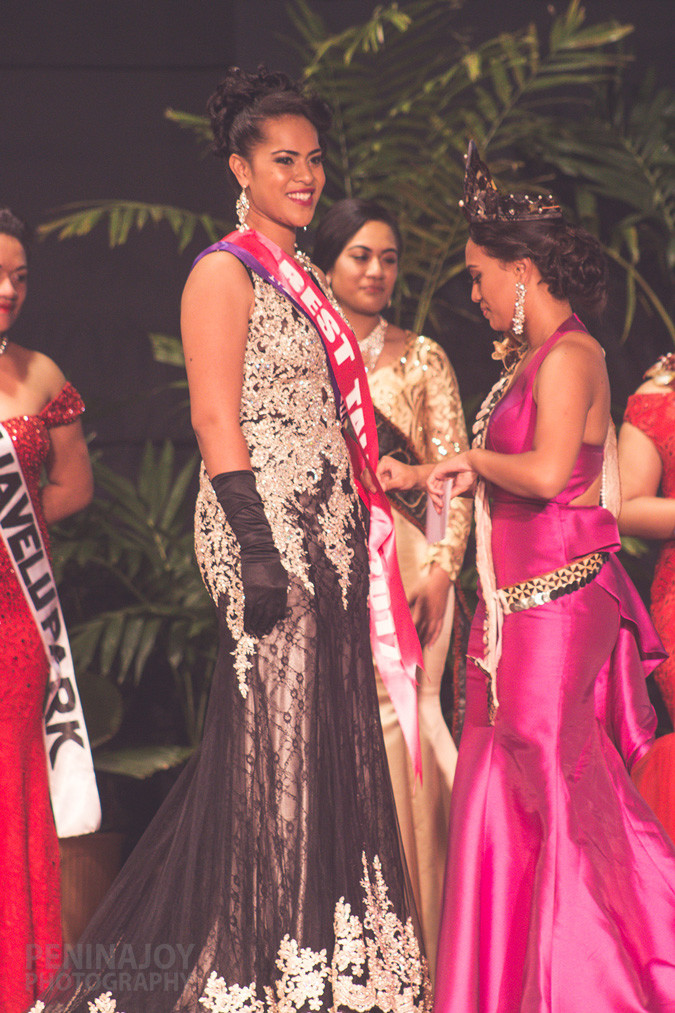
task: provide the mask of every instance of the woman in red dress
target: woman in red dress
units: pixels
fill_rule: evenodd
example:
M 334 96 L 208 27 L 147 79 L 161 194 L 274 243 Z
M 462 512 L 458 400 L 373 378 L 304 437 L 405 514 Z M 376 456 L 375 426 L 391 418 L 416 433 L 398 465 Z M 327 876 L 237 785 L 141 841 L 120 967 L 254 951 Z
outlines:
M 654 676 L 671 719 L 675 725 L 675 353 L 661 358 L 646 374 L 646 380 L 628 400 L 619 440 L 619 459 L 623 500 L 619 523 L 620 533 L 660 541 L 662 545 L 656 565 L 651 591 L 651 616 L 669 656 L 655 671 Z M 635 783 L 675 841 L 675 735 L 669 734 L 657 739 L 652 749 L 633 771 Z
M 58 963 L 61 941 L 58 844 L 49 799 L 42 716 L 49 666 L 43 645 L 3 541 L 0 538 L 0 1013 L 18 1013 L 32 1003 Z M 9 341 L 8 331 L 19 315 L 26 295 L 28 268 L 26 226 L 7 209 L 0 209 L 0 422 L 12 439 L 45 541 L 47 537 L 46 526 L 84 507 L 91 499 L 93 487 L 89 457 L 78 416 L 85 410 L 81 398 L 49 357 Z M 39 487 L 43 469 L 46 473 L 46 483 Z

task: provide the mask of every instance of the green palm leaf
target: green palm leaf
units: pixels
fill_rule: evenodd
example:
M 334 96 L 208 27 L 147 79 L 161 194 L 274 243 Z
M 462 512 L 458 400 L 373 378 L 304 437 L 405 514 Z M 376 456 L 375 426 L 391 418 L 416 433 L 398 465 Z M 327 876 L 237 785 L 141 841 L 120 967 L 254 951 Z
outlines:
M 541 40 L 533 24 L 473 47 L 463 29 L 459 3 L 439 4 L 428 0 L 402 5 L 380 5 L 366 23 L 329 38 L 306 0 L 296 0 L 291 10 L 303 44 L 312 51 L 305 73 L 310 84 L 330 99 L 335 111 L 334 136 L 327 153 L 327 170 L 332 193 L 379 197 L 397 209 L 404 234 L 401 311 L 416 331 L 448 309 L 443 302 L 443 286 L 460 271 L 467 228 L 456 204 L 463 178 L 461 157 L 469 136 L 487 153 L 496 176 L 508 189 L 548 189 L 563 182 L 599 200 L 619 201 L 645 215 L 658 205 L 671 251 L 673 184 L 671 143 L 663 145 L 664 129 L 673 95 L 659 95 L 649 116 L 637 114 L 642 138 L 622 136 L 600 105 L 600 96 L 614 92 L 631 57 L 620 48 L 633 29 L 614 20 L 587 26 L 581 2 L 575 0 L 552 21 L 548 39 Z M 651 293 L 639 280 L 639 255 L 626 276 L 627 305 L 626 328 L 631 325 L 636 287 L 651 301 Z M 393 22 L 388 15 L 403 12 L 410 17 Z
M 197 232 L 204 232 L 209 243 L 213 243 L 231 228 L 231 223 L 204 213 L 197 213 L 171 206 L 123 200 L 107 200 L 96 202 L 78 202 L 69 204 L 64 207 L 68 212 L 40 225 L 37 231 L 40 238 L 45 238 L 53 234 L 60 240 L 89 235 L 98 224 L 107 224 L 110 247 L 122 246 L 127 240 L 132 229 L 140 231 L 150 223 L 154 225 L 167 224 L 177 238 L 179 253 L 184 250 Z

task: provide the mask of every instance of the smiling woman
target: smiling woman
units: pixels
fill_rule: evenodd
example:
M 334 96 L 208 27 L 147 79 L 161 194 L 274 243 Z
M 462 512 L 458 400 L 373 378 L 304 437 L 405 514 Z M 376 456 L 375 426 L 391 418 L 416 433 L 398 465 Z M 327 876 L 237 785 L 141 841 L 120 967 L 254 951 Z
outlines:
M 85 507 L 93 492 L 87 448 L 78 416 L 85 410 L 80 397 L 50 358 L 9 341 L 9 329 L 19 316 L 26 296 L 28 272 L 28 229 L 9 209 L 0 209 L 0 433 L 3 443 L 0 505 L 4 535 L 0 539 L 0 871 L 0 1009 L 18 1013 L 33 1001 L 48 974 L 47 954 L 58 952 L 61 940 L 58 842 L 50 802 L 43 736 L 43 705 L 50 668 L 45 641 L 28 588 L 26 555 L 30 555 L 32 575 L 36 574 L 40 536 L 27 534 L 26 517 L 31 515 L 48 550 L 47 525 Z M 22 528 L 8 539 L 10 506 L 13 485 L 21 491 Z M 41 485 L 44 468 L 47 481 Z
M 84 1013 L 109 990 L 125 1013 L 196 1013 L 202 1009 L 243 1011 L 328 1009 L 397 1011 L 429 1008 L 427 971 L 415 936 L 410 888 L 402 858 L 378 712 L 369 636 L 369 555 L 358 496 L 332 384 L 341 382 L 330 343 L 339 332 L 346 363 L 358 360 L 354 337 L 327 297 L 320 272 L 295 252 L 295 230 L 309 223 L 323 187 L 322 135 L 329 122 L 327 106 L 283 75 L 230 70 L 209 103 L 217 152 L 239 188 L 239 229 L 198 257 L 184 288 L 181 319 L 193 425 L 203 460 L 195 519 L 196 556 L 219 617 L 220 646 L 200 753 L 195 756 L 140 842 L 82 940 L 78 956 L 113 948 L 113 969 L 68 961 L 48 996 L 48 1010 Z M 121 970 L 129 953 L 140 965 L 134 974 Z M 181 966 L 167 973 L 166 947 Z M 319 329 L 328 319 L 334 326 L 323 343 Z
M 305 227 L 311 220 L 325 181 L 321 151 L 315 127 L 304 116 L 286 115 L 267 122 L 264 134 L 252 152 L 249 160 L 239 153 L 233 153 L 230 159 L 230 167 L 248 200 L 247 226 L 252 228 L 265 230 L 281 246 L 289 231 L 294 235 L 295 229 Z
M 4 354 L 8 343 L 8 331 L 18 316 L 26 296 L 28 271 L 27 256 L 22 242 L 15 236 L 2 233 L 0 237 L 0 336 L 0 354 Z

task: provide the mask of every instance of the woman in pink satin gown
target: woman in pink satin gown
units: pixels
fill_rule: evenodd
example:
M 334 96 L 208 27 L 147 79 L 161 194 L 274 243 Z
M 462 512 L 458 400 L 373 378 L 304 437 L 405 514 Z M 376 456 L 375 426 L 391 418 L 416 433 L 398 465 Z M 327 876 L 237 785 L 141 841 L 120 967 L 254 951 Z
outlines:
M 495 331 L 517 333 L 498 345 L 510 365 L 479 414 L 474 448 L 435 467 L 428 488 L 436 500 L 450 478 L 453 496 L 476 486 L 477 553 L 482 594 L 470 637 L 466 713 L 451 804 L 450 836 L 436 981 L 435 1013 L 631 1013 L 675 1010 L 675 850 L 630 781 L 628 770 L 648 749 L 656 722 L 645 690 L 645 676 L 664 655 L 644 607 L 614 555 L 620 544 L 614 514 L 601 504 L 606 446 L 611 449 L 608 381 L 602 351 L 571 308 L 603 301 L 604 267 L 598 244 L 588 235 L 567 225 L 552 200 L 500 196 L 473 148 L 469 155 L 465 193 L 471 236 L 465 252 L 474 298 Z M 609 453 L 605 471 L 615 470 Z M 383 467 L 385 481 L 397 478 Z

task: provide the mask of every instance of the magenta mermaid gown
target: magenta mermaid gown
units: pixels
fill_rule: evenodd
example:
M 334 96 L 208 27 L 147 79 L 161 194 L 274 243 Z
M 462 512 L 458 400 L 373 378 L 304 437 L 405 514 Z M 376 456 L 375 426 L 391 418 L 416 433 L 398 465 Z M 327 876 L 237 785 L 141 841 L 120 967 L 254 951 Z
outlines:
M 504 617 L 502 654 L 497 673 L 498 709 L 494 725 L 488 722 L 486 676 L 470 661 L 467 673 L 467 704 L 451 807 L 450 837 L 438 955 L 435 1013 L 633 1013 L 675 1011 L 675 849 L 630 781 L 627 770 L 649 749 L 656 721 L 645 690 L 645 677 L 664 655 L 643 604 L 613 554 L 597 577 L 583 588 L 547 604 Z M 615 551 L 620 545 L 614 516 L 604 508 L 568 506 L 601 472 L 603 448 L 584 444 L 566 489 L 551 501 L 523 499 L 492 488 L 493 557 L 498 588 L 539 576 L 593 551 Z M 531 387 L 541 361 L 564 331 L 583 327 L 572 317 L 545 343 L 496 408 L 490 421 L 486 446 L 503 453 L 519 453 L 531 448 L 537 415 Z M 482 657 L 483 606 L 480 602 L 471 633 L 468 655 Z

